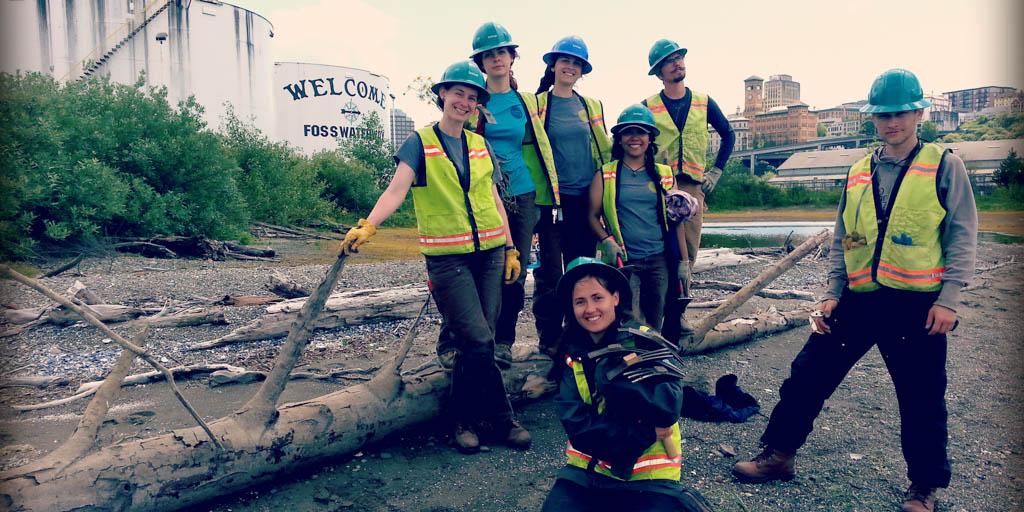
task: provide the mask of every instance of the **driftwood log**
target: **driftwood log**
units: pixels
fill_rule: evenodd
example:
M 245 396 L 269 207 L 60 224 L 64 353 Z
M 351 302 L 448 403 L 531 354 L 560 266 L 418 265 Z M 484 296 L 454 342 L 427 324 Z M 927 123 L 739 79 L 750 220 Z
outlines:
M 165 435 L 97 449 L 89 435 L 92 420 L 80 424 L 83 433 L 57 451 L 62 457 L 47 457 L 28 466 L 0 474 L 0 500 L 9 510 L 165 510 L 183 508 L 272 479 L 282 472 L 324 463 L 339 454 L 351 452 L 382 436 L 436 417 L 448 393 L 448 377 L 433 364 L 403 378 L 399 370 L 412 344 L 416 321 L 395 357 L 368 382 L 304 402 L 277 405 L 280 394 L 310 336 L 348 255 L 343 252 L 312 296 L 304 302 L 289 329 L 289 335 L 273 367 L 257 393 L 236 412 L 207 424 L 197 418 L 201 426 L 177 430 Z M 517 363 L 505 376 L 513 381 L 524 374 L 545 374 L 551 362 L 527 361 Z M 173 388 L 172 373 L 155 363 L 143 350 L 100 325 L 131 353 L 124 360 L 139 355 L 158 368 Z M 46 295 L 99 325 L 90 312 L 50 292 Z M 114 394 L 124 376 L 112 374 L 100 387 Z M 750 339 L 738 329 L 722 328 L 720 338 Z M 90 404 L 89 410 L 106 412 L 105 406 Z M 424 301 L 420 316 L 428 305 Z M 538 389 L 536 377 L 532 389 Z
M 409 285 L 402 287 L 369 289 L 336 293 L 327 300 L 324 313 L 317 318 L 316 329 L 344 328 L 367 323 L 391 321 L 412 318 L 428 293 L 427 286 Z M 286 335 L 296 313 L 306 301 L 303 297 L 278 303 L 268 307 L 265 315 L 221 337 L 191 345 L 189 350 L 202 350 L 230 344 L 281 337 Z M 735 255 L 731 249 L 700 250 L 695 266 L 696 271 L 760 262 L 761 260 L 748 256 Z M 526 289 L 527 297 L 532 296 L 533 284 L 532 275 L 527 278 Z
M 780 299 L 814 300 L 814 294 L 810 292 L 795 290 L 785 290 L 765 288 L 756 292 L 756 295 L 767 298 Z M 699 288 L 732 291 L 738 291 L 742 289 L 744 285 L 736 283 L 714 280 L 694 280 L 691 285 L 694 288 Z
M 201 237 L 168 236 L 128 240 L 114 244 L 114 248 L 120 251 L 135 252 L 150 257 L 168 258 L 187 257 L 223 261 L 229 258 L 243 260 L 274 261 L 275 251 L 268 247 L 248 247 L 233 242 L 212 240 Z
M 276 271 L 272 273 L 266 286 L 271 292 L 287 299 L 292 299 L 304 297 L 311 295 L 311 291 L 297 283 L 297 282 L 281 273 Z

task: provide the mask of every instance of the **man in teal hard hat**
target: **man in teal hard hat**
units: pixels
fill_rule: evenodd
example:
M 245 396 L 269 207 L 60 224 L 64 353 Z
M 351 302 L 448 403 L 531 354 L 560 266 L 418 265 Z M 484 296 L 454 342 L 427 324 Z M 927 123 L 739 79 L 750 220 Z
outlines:
M 812 318 L 814 332 L 793 362 L 790 375 L 778 390 L 780 399 L 761 438 L 765 450 L 751 461 L 736 464 L 732 471 L 741 481 L 754 482 L 793 478 L 795 451 L 805 442 L 823 405 L 855 363 L 876 343 L 893 381 L 900 409 L 902 447 L 911 483 L 901 510 L 911 512 L 933 511 L 937 489 L 949 486 L 951 470 L 947 454 L 947 416 L 944 398 L 946 383 L 946 333 L 955 327 L 960 291 L 974 273 L 977 232 L 977 214 L 970 182 L 963 161 L 938 144 L 919 142 L 916 132 L 924 107 L 929 105 L 914 74 L 900 68 L 882 73 L 873 84 L 862 112 L 869 113 L 884 144 L 850 167 L 835 226 L 827 291 Z
M 685 244 L 679 244 L 687 250 L 677 256 L 677 264 L 673 265 L 670 281 L 679 285 L 669 285 L 662 334 L 674 342 L 692 332 L 684 318 L 687 301 L 678 300 L 680 296 L 688 297 L 690 277 L 700 244 L 705 198 L 713 191 L 732 152 L 735 136 L 728 121 L 716 103 L 707 94 L 690 90 L 685 84 L 686 73 L 685 60 L 687 49 L 670 40 L 662 39 L 655 42 L 649 53 L 650 75 L 656 76 L 663 84 L 663 90 L 647 98 L 642 102 L 653 114 L 660 133 L 654 141 L 657 147 L 656 162 L 670 166 L 676 178 L 676 187 L 697 199 L 700 206 L 696 215 L 684 221 Z M 710 140 L 709 123 L 721 137 L 721 146 L 712 165 L 708 166 L 707 156 Z M 670 247 L 677 245 L 670 242 Z

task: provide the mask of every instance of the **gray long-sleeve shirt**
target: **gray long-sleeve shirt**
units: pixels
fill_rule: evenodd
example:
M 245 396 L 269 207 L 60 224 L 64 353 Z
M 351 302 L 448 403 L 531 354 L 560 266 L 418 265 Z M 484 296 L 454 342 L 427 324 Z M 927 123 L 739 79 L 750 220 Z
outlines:
M 938 199 L 947 212 L 941 224 L 941 244 L 945 261 L 945 271 L 942 278 L 942 288 L 934 304 L 956 311 L 961 288 L 969 283 L 974 274 L 977 242 L 978 217 L 972 189 L 964 163 L 959 157 L 948 152 L 943 159 L 936 176 Z M 842 215 L 847 200 L 845 193 L 840 200 L 830 255 L 830 268 L 825 298 L 838 300 L 848 281 L 842 245 L 846 232 Z M 882 155 L 883 148 L 879 147 L 872 155 L 872 162 L 875 170 L 873 180 L 878 183 L 880 205 L 876 205 L 878 212 L 883 212 L 892 198 L 892 190 L 901 169 L 906 162 Z

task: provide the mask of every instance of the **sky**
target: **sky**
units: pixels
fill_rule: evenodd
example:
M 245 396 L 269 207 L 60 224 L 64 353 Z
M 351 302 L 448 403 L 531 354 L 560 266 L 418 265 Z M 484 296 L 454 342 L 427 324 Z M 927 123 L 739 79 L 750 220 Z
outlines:
M 752 75 L 788 74 L 801 84 L 801 100 L 817 109 L 866 98 L 873 79 L 888 68 L 903 67 L 917 74 L 927 94 L 991 85 L 1024 88 L 1024 32 L 1020 25 L 1024 8 L 1022 0 L 805 0 L 696 2 L 681 0 L 646 0 L 642 2 L 521 0 L 515 2 L 364 0 L 233 0 L 226 2 L 255 11 L 274 24 L 273 59 L 356 67 L 389 77 L 396 107 L 409 113 L 419 128 L 441 117 L 438 109 L 419 100 L 407 87 L 420 75 L 437 80 L 449 64 L 470 57 L 473 33 L 484 22 L 495 21 L 507 27 L 521 55 L 512 68 L 522 91 L 535 92 L 544 68 L 541 58 L 561 36 L 576 34 L 588 44 L 593 71 L 576 84 L 579 93 L 602 100 L 609 128 L 622 109 L 662 89 L 660 81 L 648 74 L 647 54 L 653 41 L 668 37 L 688 49 L 686 86 L 710 94 L 727 116 L 743 106 L 743 80 Z

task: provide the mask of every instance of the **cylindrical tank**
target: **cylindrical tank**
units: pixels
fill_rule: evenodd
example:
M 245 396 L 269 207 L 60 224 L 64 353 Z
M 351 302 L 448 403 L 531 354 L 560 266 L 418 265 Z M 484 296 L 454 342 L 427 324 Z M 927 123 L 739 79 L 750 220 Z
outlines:
M 388 79 L 384 76 L 360 69 L 339 66 L 292 62 L 279 62 L 274 64 L 274 95 L 277 111 L 275 132 L 278 139 L 286 141 L 308 153 L 324 150 L 332 150 L 338 147 L 337 139 L 358 136 L 369 136 L 381 138 L 382 142 L 390 139 L 389 109 L 392 107 Z M 375 111 L 380 119 L 380 130 L 376 133 L 360 133 L 358 129 L 365 118 Z
M 165 85 L 168 89 L 168 99 L 173 105 L 193 94 L 205 110 L 205 119 L 212 129 L 218 127 L 226 110 L 225 103 L 231 104 L 240 119 L 253 121 L 267 136 L 274 138 L 274 110 L 271 86 L 273 73 L 270 46 L 274 28 L 266 18 L 245 9 L 220 2 L 201 0 L 95 0 L 73 1 L 0 1 L 0 69 L 7 72 L 34 71 L 49 73 L 59 80 L 74 80 L 87 75 L 109 75 L 114 82 L 133 84 L 144 71 L 147 85 Z

